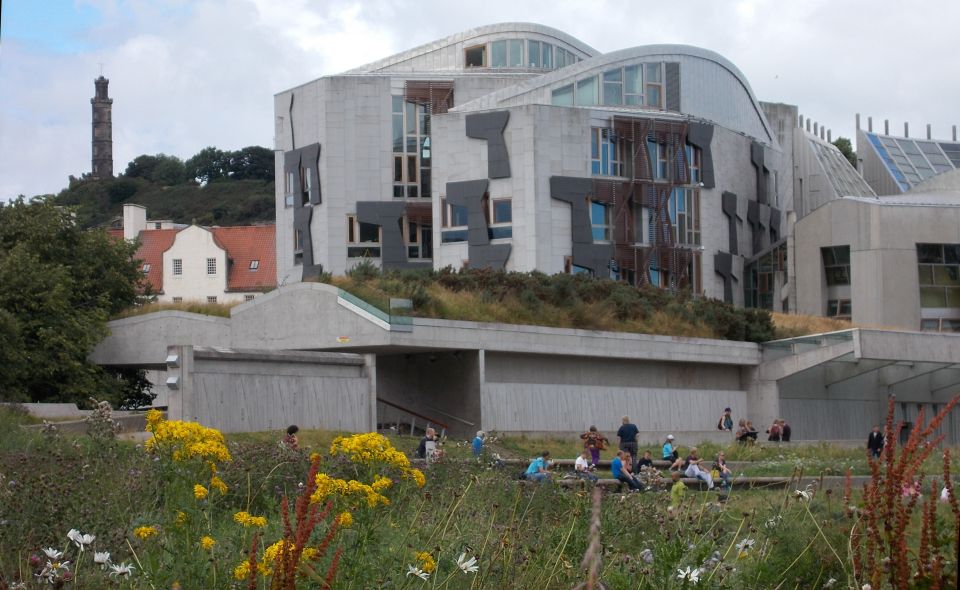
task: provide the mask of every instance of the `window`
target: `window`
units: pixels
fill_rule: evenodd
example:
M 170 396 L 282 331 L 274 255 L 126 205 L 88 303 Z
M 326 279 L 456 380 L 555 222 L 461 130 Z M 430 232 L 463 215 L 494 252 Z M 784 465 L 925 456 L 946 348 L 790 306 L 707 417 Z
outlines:
M 486 50 L 486 44 L 469 47 L 465 49 L 465 67 L 469 68 L 472 67 L 487 67 Z
M 506 40 L 501 40 L 499 41 L 495 41 L 491 43 L 491 66 L 495 68 L 502 68 L 507 66 L 507 47 Z
M 182 259 L 173 259 L 172 263 L 173 265 L 173 275 L 183 275 L 183 270 Z
M 633 207 L 634 231 L 634 243 L 643 244 L 650 244 L 652 241 L 652 225 L 651 212 L 649 208 L 645 206 L 634 204 Z
M 259 268 L 259 260 L 251 260 L 249 266 L 249 270 L 252 271 L 257 271 Z
M 176 296 L 172 298 L 173 303 L 182 303 L 183 299 L 182 297 L 176 297 Z
M 149 263 L 144 263 L 141 270 L 143 274 L 147 274 L 150 272 L 151 268 L 151 264 Z
M 541 44 L 539 41 L 527 40 L 527 47 L 528 63 L 530 68 L 541 68 Z
M 658 180 L 663 180 L 667 179 L 668 167 L 667 144 L 656 142 L 652 136 L 648 136 L 647 143 L 647 147 L 651 170 L 653 179 Z
M 207 303 L 212 304 L 218 303 L 217 302 L 217 296 L 207 296 Z
M 591 201 L 590 205 L 590 209 L 592 236 L 594 242 L 602 242 L 611 240 L 611 217 L 612 207 L 604 203 Z
M 701 181 L 701 149 L 688 144 L 685 146 L 687 161 L 689 168 L 689 184 L 698 185 Z
M 208 275 L 215 275 L 217 272 L 217 262 L 216 258 L 206 258 L 206 271 Z
M 543 41 L 542 46 L 542 67 L 545 69 L 553 69 L 553 45 L 552 45 Z
M 659 63 L 645 64 L 646 91 L 645 102 L 647 106 L 660 108 L 663 104 L 662 97 L 662 92 L 663 88 L 661 66 L 660 62 Z
M 303 232 L 299 229 L 295 229 L 293 234 L 294 246 L 294 265 L 301 264 L 303 255 L 304 239 Z
M 842 319 L 850 319 L 852 312 L 852 305 L 850 299 L 833 299 L 828 301 L 827 316 Z
M 826 284 L 829 286 L 850 284 L 850 251 L 849 246 L 835 246 L 831 247 L 820 248 L 822 256 L 826 279 Z
M 442 227 L 459 227 L 468 225 L 468 209 L 463 206 L 448 204 L 445 199 L 442 202 Z
M 574 106 L 574 87 L 572 84 L 557 89 L 552 92 L 552 104 L 556 106 Z
M 512 238 L 512 199 L 508 198 L 497 198 L 495 199 L 487 199 L 485 203 L 485 213 L 488 226 L 488 238 L 493 239 Z
M 576 86 L 576 91 L 575 104 L 579 106 L 591 106 L 599 104 L 599 87 L 597 77 L 596 76 L 577 81 Z
M 310 194 L 312 187 L 312 178 L 310 168 L 301 167 L 300 168 L 300 185 L 301 205 L 305 206 L 310 203 Z
M 523 57 L 523 40 L 517 39 L 512 39 L 508 41 L 509 50 L 508 55 L 508 62 L 510 67 L 518 68 L 523 67 L 524 60 Z
M 960 308 L 960 244 L 917 244 L 918 268 L 921 308 Z
M 369 257 L 379 258 L 381 254 L 380 244 L 381 240 L 381 229 L 379 225 L 361 222 L 358 221 L 356 215 L 347 215 L 348 230 L 347 235 L 347 258 Z
M 154 229 L 162 229 L 162 222 L 155 222 L 154 225 Z
M 638 106 L 643 105 L 642 67 L 638 65 L 628 66 L 624 68 L 624 99 L 623 104 L 633 106 Z
M 618 141 L 612 129 L 602 128 L 592 128 L 591 133 L 591 174 L 597 176 L 624 176 L 622 151 L 621 146 L 623 142 Z
M 425 225 L 410 221 L 404 218 L 403 222 L 404 234 L 404 241 L 407 246 L 408 259 L 432 259 L 432 229 L 430 225 Z
M 623 104 L 623 72 L 621 68 L 603 72 L 603 104 L 610 106 L 618 106 Z
M 245 294 L 244 296 L 244 300 L 245 302 L 254 300 L 255 296 L 256 295 L 250 294 Z
M 694 246 L 700 246 L 699 197 L 699 191 L 687 188 L 673 188 L 668 204 L 671 219 L 673 223 L 673 235 L 675 243 Z
M 431 181 L 431 148 L 430 131 L 431 119 L 428 105 L 404 101 L 402 96 L 392 96 L 392 102 L 393 196 L 397 198 L 415 198 L 420 196 L 429 198 L 432 190 Z

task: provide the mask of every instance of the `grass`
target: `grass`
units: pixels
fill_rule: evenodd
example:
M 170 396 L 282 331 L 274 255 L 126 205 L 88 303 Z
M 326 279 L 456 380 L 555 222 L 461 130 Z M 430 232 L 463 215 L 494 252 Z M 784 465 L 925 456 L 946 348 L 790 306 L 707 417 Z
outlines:
M 231 309 L 240 303 L 209 303 L 198 300 L 188 300 L 181 302 L 153 302 L 125 309 L 110 319 L 119 319 L 163 311 L 179 311 L 221 317 L 230 317 Z
M 336 496 L 332 514 L 351 510 L 353 525 L 332 530 L 332 517 L 321 518 L 306 544 L 319 548 L 327 534 L 331 543 L 325 556 L 304 565 L 298 587 L 324 587 L 316 572 L 327 572 L 339 550 L 333 588 L 570 588 L 584 581 L 587 573 L 579 566 L 590 542 L 590 494 L 548 485 L 517 485 L 514 468 L 498 470 L 481 461 L 444 461 L 425 468 L 427 485 L 420 489 L 386 465 L 361 463 L 328 455 L 334 432 L 300 431 L 299 440 L 308 451 L 295 454 L 278 446 L 280 432 L 231 435 L 226 439 L 233 460 L 219 463 L 217 471 L 229 488 L 197 500 L 193 487 L 210 479 L 210 470 L 202 463 L 170 461 L 166 454 L 156 460 L 134 444 L 94 441 L 85 436 L 50 437 L 18 428 L 23 417 L 0 409 L 0 523 L 0 587 L 21 579 L 36 588 L 36 568 L 29 560 L 45 546 L 67 551 L 79 587 L 104 587 L 115 583 L 131 588 L 247 587 L 233 578 L 233 569 L 246 560 L 255 532 L 233 521 L 237 510 L 265 516 L 268 522 L 256 544 L 258 556 L 283 534 L 280 498 L 295 496 L 305 483 L 310 451 L 321 452 L 320 469 L 331 477 L 368 482 L 380 474 L 393 474 L 396 483 L 384 491 L 391 503 L 372 507 Z M 670 494 L 602 495 L 599 528 L 602 547 L 600 577 L 608 588 L 690 588 L 678 576 L 678 570 L 698 569 L 702 588 L 821 588 L 831 577 L 840 580 L 838 588 L 854 582 L 845 547 L 853 523 L 839 495 L 817 494 L 809 502 L 794 498 L 792 490 L 733 492 L 724 504 L 714 494 L 689 493 L 682 503 L 669 510 Z M 577 449 L 577 441 L 513 437 L 499 441 L 497 450 L 528 457 L 546 447 L 563 454 Z M 136 563 L 136 574 L 128 580 L 109 578 L 92 563 L 92 551 L 110 550 L 114 562 Z M 801 446 L 795 452 L 809 459 L 846 458 L 849 450 Z M 97 537 L 83 556 L 64 538 L 71 527 Z M 437 566 L 426 581 L 406 574 L 410 566 L 426 567 L 421 551 Z M 456 564 L 461 553 L 477 558 L 478 572 L 462 573 Z M 417 438 L 390 436 L 391 443 L 401 451 L 412 451 Z M 447 457 L 469 457 L 469 450 L 448 440 Z M 137 526 L 156 526 L 157 535 L 141 539 L 132 533 Z M 253 587 L 267 589 L 270 580 L 260 577 Z M 909 525 L 905 534 L 917 540 L 916 524 Z M 208 551 L 199 542 L 204 536 L 215 542 Z M 938 514 L 948 520 L 948 509 L 940 505 Z

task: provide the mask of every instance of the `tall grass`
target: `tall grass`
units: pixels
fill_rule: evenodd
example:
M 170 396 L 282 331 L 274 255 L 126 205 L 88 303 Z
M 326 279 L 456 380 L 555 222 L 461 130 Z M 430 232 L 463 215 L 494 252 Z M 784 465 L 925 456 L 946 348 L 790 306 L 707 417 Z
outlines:
M 147 314 L 162 311 L 179 311 L 221 317 L 230 317 L 231 309 L 241 302 L 219 303 L 209 303 L 198 300 L 187 300 L 180 302 L 155 302 L 143 304 L 126 309 L 115 315 L 112 319 L 119 319 Z

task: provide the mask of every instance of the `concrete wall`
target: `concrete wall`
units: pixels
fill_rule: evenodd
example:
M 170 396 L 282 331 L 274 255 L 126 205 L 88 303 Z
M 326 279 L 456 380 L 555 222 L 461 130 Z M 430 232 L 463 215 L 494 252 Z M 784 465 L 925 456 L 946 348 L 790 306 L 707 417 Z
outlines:
M 168 370 L 168 378 L 179 378 L 179 386 L 170 390 L 168 415 L 170 419 L 194 421 L 225 432 L 280 431 L 293 423 L 305 428 L 357 432 L 373 429 L 375 374 L 361 356 L 348 354 L 250 351 L 185 347 L 172 347 L 171 354 L 179 355 L 179 366 Z
M 98 364 L 119 366 L 128 365 L 152 368 L 164 368 L 168 345 L 185 344 L 197 346 L 224 346 L 230 343 L 231 322 L 227 318 L 176 311 L 162 311 L 108 322 L 111 334 L 97 345 L 88 357 L 90 361 Z
M 735 367 L 608 359 L 493 353 L 484 353 L 485 372 L 482 390 L 483 429 L 517 433 L 582 433 L 592 424 L 611 435 L 621 425 L 620 416 L 629 415 L 641 430 L 640 439 L 647 444 L 659 443 L 667 433 L 691 433 L 687 445 L 712 438 L 718 418 L 726 406 L 734 407 L 736 417 L 746 413 L 746 393 L 741 389 L 739 369 Z

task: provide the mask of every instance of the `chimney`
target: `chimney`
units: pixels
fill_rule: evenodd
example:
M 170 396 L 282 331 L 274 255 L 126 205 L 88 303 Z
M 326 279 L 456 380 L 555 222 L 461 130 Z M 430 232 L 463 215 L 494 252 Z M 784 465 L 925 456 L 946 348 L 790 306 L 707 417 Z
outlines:
M 884 122 L 884 135 L 890 135 L 889 130 L 889 120 L 885 119 Z
M 808 118 L 806 121 L 806 131 L 809 132 L 811 131 L 811 120 Z
M 931 128 L 931 124 L 928 123 L 926 126 L 926 137 L 927 141 L 932 139 L 931 135 L 932 133 Z
M 908 122 L 904 122 L 904 136 L 905 138 L 909 138 L 909 129 Z
M 146 208 L 139 205 L 129 204 L 123 205 L 123 236 L 125 240 L 132 241 L 138 238 L 140 232 L 146 230 L 147 224 Z
M 825 138 L 825 127 L 821 126 L 820 129 L 820 136 L 821 140 L 824 140 Z
M 814 122 L 813 125 L 813 134 L 814 136 L 818 136 L 819 134 L 819 124 L 816 122 Z
M 858 132 L 861 128 L 860 114 L 856 112 L 855 117 L 855 127 Z
M 873 132 L 872 117 L 868 116 L 868 132 Z
M 801 115 L 799 115 L 799 127 L 802 129 L 804 126 L 804 117 L 801 113 Z
M 953 142 L 957 142 L 957 126 L 953 124 L 952 129 L 952 140 Z
M 832 143 L 832 130 L 828 129 L 827 132 L 827 142 Z

